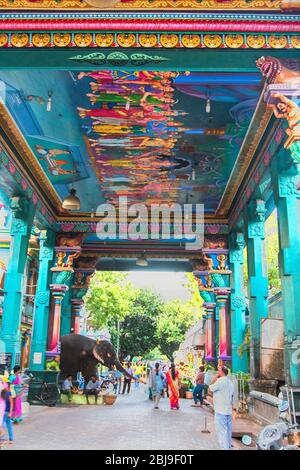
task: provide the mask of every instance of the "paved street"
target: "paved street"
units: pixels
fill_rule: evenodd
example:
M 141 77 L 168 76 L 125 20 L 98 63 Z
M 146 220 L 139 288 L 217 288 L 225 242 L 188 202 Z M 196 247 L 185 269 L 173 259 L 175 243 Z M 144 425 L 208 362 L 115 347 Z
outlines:
M 192 400 L 181 400 L 181 411 L 170 411 L 167 399 L 161 400 L 161 410 L 153 410 L 153 404 L 147 398 L 143 386 L 140 391 L 134 391 L 128 396 L 119 396 L 114 406 L 89 406 L 44 408 L 34 408 L 29 418 L 20 425 L 14 426 L 16 443 L 8 449 L 59 450 L 75 449 L 82 450 L 94 449 L 121 450 L 136 450 L 140 449 L 153 450 L 158 449 L 175 450 L 218 449 L 215 435 L 213 431 L 213 416 L 208 410 L 191 407 Z M 208 420 L 208 428 L 213 432 L 210 434 L 202 434 L 205 415 Z

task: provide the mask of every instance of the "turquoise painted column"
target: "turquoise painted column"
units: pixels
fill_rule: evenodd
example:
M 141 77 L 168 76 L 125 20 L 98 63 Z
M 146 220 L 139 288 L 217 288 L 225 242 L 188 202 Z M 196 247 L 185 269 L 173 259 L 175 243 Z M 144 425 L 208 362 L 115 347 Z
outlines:
M 260 348 L 261 326 L 261 318 L 268 318 L 268 279 L 266 273 L 264 246 L 264 240 L 265 234 L 264 230 L 265 216 L 266 211 L 264 200 L 254 200 L 249 203 L 245 216 L 247 251 L 248 279 L 249 310 L 250 314 L 250 331 L 251 335 L 250 348 L 250 370 L 252 378 L 256 379 L 260 379 Z
M 72 274 L 69 279 L 65 282 L 65 284 L 68 288 L 68 289 L 65 294 L 64 297 L 62 304 L 61 315 L 60 336 L 64 336 L 65 335 L 70 334 L 71 330 L 72 305 L 71 302 L 72 296 L 72 292 L 73 276 Z
M 43 370 L 45 366 L 45 355 L 46 351 L 50 303 L 50 281 L 51 271 L 54 255 L 54 245 L 55 237 L 53 232 L 49 230 L 41 231 L 40 238 L 39 269 L 38 281 L 36 293 L 35 306 L 31 347 L 30 369 L 35 370 Z
M 245 338 L 246 324 L 245 314 L 246 308 L 246 304 L 244 288 L 244 259 L 243 252 L 245 245 L 244 233 L 239 232 L 232 232 L 229 238 L 229 246 L 230 250 L 229 257 L 231 274 L 230 279 L 231 294 L 230 298 L 231 320 L 231 334 L 232 356 L 232 372 L 248 372 L 248 359 L 246 351 L 240 354 L 239 349 Z
M 10 250 L 10 260 L 5 279 L 4 292 L 4 299 L 1 338 L 5 346 L 5 352 L 11 356 L 11 365 L 13 366 L 20 361 L 20 332 L 21 312 L 23 296 L 22 287 L 28 247 L 35 210 L 34 205 L 25 198 L 21 197 L 12 197 L 10 206 L 12 213 L 12 222 L 10 232 L 12 239 Z
M 297 188 L 298 179 L 297 178 L 298 170 L 297 165 L 293 174 L 292 167 L 289 172 L 280 171 L 278 159 L 272 166 L 272 178 L 275 202 L 277 207 L 278 215 L 279 245 L 279 264 L 282 288 L 284 319 L 285 353 L 285 380 L 288 385 L 296 387 L 300 387 L 300 314 L 299 310 L 300 306 L 300 207 L 299 202 L 300 194 Z M 300 146 L 299 148 L 299 163 L 300 161 Z
M 275 117 L 283 120 L 283 124 L 287 137 L 283 148 L 272 161 L 271 170 L 273 191 L 278 213 L 279 251 L 279 263 L 284 311 L 284 363 L 286 384 L 295 388 L 300 388 L 300 316 L 299 312 L 300 304 L 300 207 L 299 199 L 300 195 L 299 189 L 300 161 L 300 112 L 299 85 L 295 79 L 295 82 L 291 81 L 287 84 L 273 84 L 268 86 L 265 96 L 265 101 L 273 110 Z M 300 412 L 300 392 L 295 390 L 294 396 L 296 411 Z

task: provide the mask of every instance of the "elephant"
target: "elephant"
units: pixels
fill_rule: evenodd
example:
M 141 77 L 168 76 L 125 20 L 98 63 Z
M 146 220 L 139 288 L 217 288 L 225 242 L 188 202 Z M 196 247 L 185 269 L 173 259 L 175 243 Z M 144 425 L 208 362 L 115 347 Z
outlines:
M 73 333 L 61 337 L 61 361 L 60 365 L 61 373 L 61 379 L 69 375 L 76 376 L 77 372 L 81 372 L 85 380 L 89 380 L 91 376 L 97 374 L 97 366 L 99 363 L 107 367 L 111 370 L 115 368 L 123 374 L 134 380 L 139 380 L 126 371 L 119 360 L 112 344 L 106 340 L 95 340 L 83 335 Z

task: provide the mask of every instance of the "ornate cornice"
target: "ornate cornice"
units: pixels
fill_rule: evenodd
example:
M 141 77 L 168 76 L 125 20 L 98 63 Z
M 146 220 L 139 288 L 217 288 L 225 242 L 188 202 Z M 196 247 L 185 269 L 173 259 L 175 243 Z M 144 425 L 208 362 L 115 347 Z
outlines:
M 264 101 L 264 91 L 262 93 L 244 141 L 228 182 L 218 207 L 217 212 L 218 215 L 228 216 L 228 213 L 238 192 L 240 192 L 242 182 L 245 177 L 250 164 L 255 154 L 259 144 L 263 136 L 272 116 L 272 112 L 266 105 Z
M 177 30 L 159 33 L 153 25 L 153 30 L 135 32 L 133 29 L 129 31 L 120 23 L 118 31 L 104 32 L 100 28 L 95 32 L 87 27 L 83 31 L 74 23 L 72 29 L 64 28 L 62 24 L 56 24 L 57 28 L 45 22 L 42 28 L 37 27 L 37 33 L 32 24 L 29 28 L 24 24 L 4 26 L 2 28 L 0 20 L 0 48 L 61 48 L 97 50 L 100 51 L 83 55 L 70 57 L 71 60 L 99 65 L 109 64 L 109 57 L 102 53 L 102 49 L 171 49 L 175 48 L 198 49 L 287 49 L 300 49 L 300 35 L 285 30 L 274 32 L 267 30 L 253 34 L 250 26 L 243 35 L 243 29 L 239 30 L 239 24 L 235 24 L 234 28 L 222 26 L 218 34 L 210 34 L 209 30 L 201 29 L 191 33 L 184 30 L 181 34 Z M 156 57 L 147 57 L 156 63 L 167 59 Z M 278 26 L 274 25 L 273 31 L 278 30 Z M 230 34 L 222 34 L 222 30 L 223 30 Z M 296 30 L 300 31 L 300 24 Z
M 213 0 L 203 0 L 201 3 L 196 0 L 122 0 L 110 1 L 106 0 L 97 3 L 101 6 L 99 8 L 95 7 L 97 1 L 65 0 L 58 1 L 54 0 L 39 0 L 35 1 L 25 0 L 0 0 L 0 8 L 5 9 L 44 10 L 51 10 L 55 9 L 66 10 L 76 10 L 87 11 L 92 9 L 99 10 L 116 10 L 120 11 L 133 10 L 161 10 L 210 10 L 253 10 L 251 11 L 260 10 L 276 10 L 280 10 L 281 4 L 281 0 L 234 0 L 229 2 Z

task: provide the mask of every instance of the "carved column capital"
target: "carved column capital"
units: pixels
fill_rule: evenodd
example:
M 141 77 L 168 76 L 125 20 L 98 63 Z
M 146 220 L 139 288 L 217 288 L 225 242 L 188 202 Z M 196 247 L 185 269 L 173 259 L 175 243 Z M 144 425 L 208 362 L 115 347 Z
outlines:
M 243 251 L 245 247 L 245 238 L 243 233 L 241 232 L 232 232 L 229 237 L 229 245 L 230 249 L 229 258 L 231 263 L 238 263 L 242 264 L 244 262 Z
M 29 202 L 25 197 L 12 197 L 10 201 L 10 209 L 14 218 L 19 219 L 25 219 L 27 215 L 28 210 Z
M 264 232 L 264 228 L 266 209 L 264 200 L 251 200 L 248 206 L 247 213 L 247 218 L 248 238 L 264 238 L 265 233 Z

